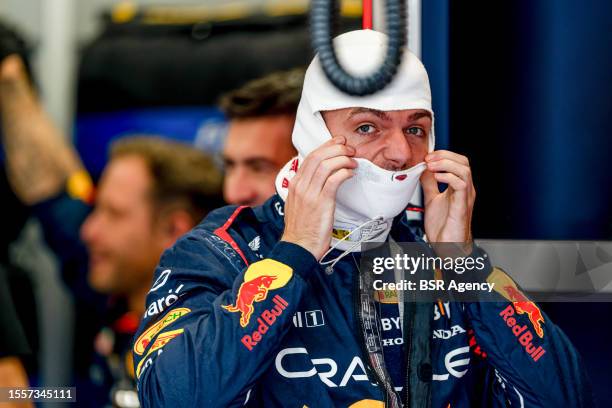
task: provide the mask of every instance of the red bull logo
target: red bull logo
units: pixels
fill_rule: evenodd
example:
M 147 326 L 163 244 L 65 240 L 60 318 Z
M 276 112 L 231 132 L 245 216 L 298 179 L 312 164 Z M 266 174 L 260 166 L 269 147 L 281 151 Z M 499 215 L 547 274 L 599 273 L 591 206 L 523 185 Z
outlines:
M 526 296 L 515 287 L 511 286 L 506 286 L 503 288 L 508 295 L 509 300 L 513 301 L 514 306 L 518 314 L 527 314 L 537 334 L 541 338 L 545 337 L 543 332 L 542 323 L 544 323 L 544 319 L 540 309 L 532 302 L 527 299 Z
M 240 312 L 241 314 L 240 323 L 242 327 L 246 327 L 254 310 L 253 303 L 266 299 L 269 289 L 276 277 L 274 276 L 264 275 L 243 283 L 240 287 L 237 295 L 235 305 L 225 305 L 221 307 L 230 312 Z
M 254 310 L 254 303 L 264 301 L 267 297 L 269 291 L 277 289 L 286 285 L 292 275 L 292 269 L 286 265 L 271 259 L 265 259 L 251 265 L 245 273 L 244 280 L 240 287 L 236 296 L 236 300 L 234 304 L 226 305 L 221 306 L 229 312 L 236 313 L 240 313 L 240 323 L 241 327 L 246 327 L 249 323 Z
M 242 344 L 250 351 L 261 341 L 269 329 L 276 321 L 279 316 L 283 314 L 283 312 L 289 304 L 288 302 L 279 295 L 275 295 L 272 300 L 274 307 L 263 311 L 257 320 L 258 325 L 256 330 L 251 334 L 244 335 L 241 340 Z
M 541 346 L 536 347 L 533 343 L 534 336 L 531 330 L 528 329 L 527 325 L 520 325 L 515 317 L 515 308 L 511 303 L 499 314 L 511 329 L 513 333 L 527 354 L 536 362 L 545 354 L 546 350 Z
M 542 346 L 536 346 L 533 342 L 536 335 L 540 338 L 544 338 L 544 332 L 543 327 L 544 319 L 540 309 L 519 290 L 513 280 L 502 270 L 496 267 L 487 278 L 487 283 L 494 283 L 494 290 L 508 300 L 512 302 L 503 310 L 499 314 L 515 336 L 520 344 L 528 355 L 536 362 L 547 352 Z M 518 315 L 527 315 L 535 333 L 526 325 L 521 325 L 518 320 Z

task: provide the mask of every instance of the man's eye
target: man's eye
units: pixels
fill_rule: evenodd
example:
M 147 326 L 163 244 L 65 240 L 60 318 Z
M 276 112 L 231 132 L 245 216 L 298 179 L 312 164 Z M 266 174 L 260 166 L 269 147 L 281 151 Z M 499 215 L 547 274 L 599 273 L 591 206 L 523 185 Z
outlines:
M 419 136 L 424 136 L 425 134 L 424 130 L 422 128 L 418 127 L 411 127 L 408 129 L 408 133 L 411 134 Z
M 251 167 L 252 170 L 257 173 L 261 173 L 265 171 L 266 167 L 264 164 L 253 164 Z
M 358 132 L 364 134 L 369 134 L 374 132 L 375 130 L 374 126 L 369 124 L 362 124 L 364 125 L 360 125 L 357 129 Z
M 249 164 L 249 168 L 252 172 L 257 173 L 265 173 L 276 172 L 276 170 L 273 164 L 273 163 L 266 161 L 259 161 Z

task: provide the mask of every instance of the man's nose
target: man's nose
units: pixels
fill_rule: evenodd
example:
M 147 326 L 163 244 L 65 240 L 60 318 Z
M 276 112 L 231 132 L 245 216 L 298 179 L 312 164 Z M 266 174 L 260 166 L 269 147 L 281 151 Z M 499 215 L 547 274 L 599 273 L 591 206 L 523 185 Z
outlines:
M 239 205 L 251 205 L 256 198 L 256 192 L 248 175 L 244 170 L 236 169 L 230 174 L 226 176 L 224 186 L 224 194 L 225 200 L 228 204 Z
M 395 129 L 389 133 L 386 138 L 386 145 L 384 153 L 385 159 L 398 169 L 405 169 L 407 165 L 410 161 L 412 156 L 412 150 L 408 142 L 403 129 Z
M 80 236 L 82 241 L 87 245 L 94 241 L 97 234 L 99 222 L 98 217 L 94 210 L 85 220 L 85 221 L 81 227 L 80 232 Z

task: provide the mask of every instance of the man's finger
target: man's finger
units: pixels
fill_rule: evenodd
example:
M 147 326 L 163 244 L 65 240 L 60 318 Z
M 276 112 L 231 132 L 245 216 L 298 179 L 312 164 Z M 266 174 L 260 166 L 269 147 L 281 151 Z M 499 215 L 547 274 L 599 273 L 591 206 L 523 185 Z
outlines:
M 469 161 L 467 157 L 451 151 L 445 150 L 437 150 L 426 155 L 425 160 L 427 162 L 440 160 L 447 159 L 455 161 L 467 166 L 469 166 Z
M 28 96 L 29 88 L 28 90 L 29 85 L 24 66 L 20 57 L 14 54 L 5 58 L 0 63 L 0 93 L 2 98 L 12 99 L 17 98 L 21 98 L 24 96 Z
M 426 169 L 423 173 L 420 178 L 421 185 L 423 189 L 424 195 L 425 204 L 429 203 L 434 197 L 440 193 L 436 179 L 434 177 L 434 173 L 433 173 Z
M 338 137 L 332 139 L 310 153 L 305 159 L 298 171 L 298 175 L 305 185 L 309 185 L 312 178 L 320 163 L 324 160 L 338 156 L 353 156 L 355 153 L 355 148 L 345 145 L 346 139 L 343 137 Z
M 20 57 L 16 54 L 11 54 L 0 61 L 0 80 L 21 80 L 25 75 L 25 70 L 23 62 Z
M 347 156 L 337 156 L 321 161 L 312 178 L 310 184 L 309 189 L 314 194 L 319 195 L 328 178 L 334 173 L 342 168 L 353 169 L 357 168 L 357 162 L 353 159 Z
M 342 168 L 331 175 L 327 180 L 321 191 L 321 196 L 328 199 L 335 199 L 337 191 L 340 185 L 346 180 L 353 177 L 354 173 L 352 169 Z
M 463 180 L 467 184 L 471 184 L 471 170 L 468 166 L 452 160 L 448 159 L 439 160 L 427 162 L 427 166 L 430 171 L 438 173 L 439 172 L 444 172 L 451 173 L 457 176 Z
M 468 184 L 463 180 L 457 176 L 451 173 L 434 173 L 434 177 L 438 182 L 447 184 L 462 197 L 464 196 L 467 200 L 467 192 Z

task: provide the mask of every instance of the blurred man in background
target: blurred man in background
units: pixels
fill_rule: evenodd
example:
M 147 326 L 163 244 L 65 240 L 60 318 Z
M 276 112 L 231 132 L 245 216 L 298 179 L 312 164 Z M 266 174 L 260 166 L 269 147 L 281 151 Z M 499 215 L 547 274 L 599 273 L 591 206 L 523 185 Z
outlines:
M 32 80 L 21 53 L 7 52 L 0 58 L 0 111 L 7 178 L 16 195 L 40 220 L 47 243 L 59 258 L 64 280 L 73 293 L 76 309 L 74 351 L 75 383 L 81 395 L 88 395 L 87 402 L 80 398 L 79 405 L 99 406 L 108 402 L 109 389 L 116 405 L 119 392 L 133 389 L 131 363 L 125 353 L 142 315 L 169 305 L 145 305 L 144 300 L 151 285 L 151 276 L 163 250 L 171 246 L 178 237 L 191 229 L 207 212 L 221 204 L 221 176 L 206 155 L 179 144 L 145 137 L 128 139 L 115 143 L 96 192 L 92 181 L 77 152 L 43 109 L 32 85 Z M 274 193 L 274 177 L 283 164 L 295 154 L 291 137 L 304 74 L 302 68 L 268 75 L 222 97 L 220 105 L 230 120 L 229 133 L 224 153 L 227 174 L 224 191 L 227 201 L 236 204 L 258 205 Z M 169 295 L 167 304 L 176 299 Z
M 283 165 L 296 153 L 291 141 L 291 136 L 301 92 L 304 75 L 304 69 L 297 68 L 292 70 L 274 73 L 260 79 L 251 81 L 242 87 L 223 96 L 220 101 L 220 107 L 230 121 L 229 129 L 223 153 L 225 167 L 224 198 L 230 204 L 254 206 L 260 205 L 275 193 L 274 182 L 276 175 Z
M 183 144 L 152 137 L 123 138 L 112 146 L 110 160 L 105 169 L 94 197 L 93 185 L 76 152 L 44 112 L 32 87 L 21 58 L 15 54 L 4 59 L 0 66 L 0 103 L 3 141 L 8 179 L 17 196 L 31 207 L 40 221 L 48 244 L 60 260 L 64 279 L 73 292 L 76 307 L 75 340 L 76 385 L 87 398 L 79 399 L 79 406 L 101 406 L 107 404 L 110 396 L 116 406 L 122 404 L 117 400 L 133 390 L 132 371 L 129 350 L 133 333 L 144 313 L 144 300 L 150 286 L 153 272 L 162 252 L 196 224 L 210 211 L 221 204 L 222 176 L 207 155 Z
M 36 360 L 34 356 L 36 349 L 36 315 L 35 304 L 32 300 L 32 284 L 26 271 L 15 264 L 9 250 L 10 245 L 18 238 L 30 212 L 17 198 L 10 188 L 4 169 L 0 169 L 0 194 L 3 210 L 0 216 L 0 224 L 3 228 L 0 232 L 0 309 L 2 313 L 0 319 L 0 388 L 29 387 L 28 373 L 33 377 L 36 370 Z M 18 54 L 24 63 L 24 69 L 29 71 L 29 50 L 22 36 L 11 26 L 0 19 L 0 61 L 10 54 Z M 2 405 L 8 407 L 32 407 L 31 403 L 7 403 Z
M 143 305 L 154 268 L 163 250 L 173 244 L 175 240 L 196 225 L 208 212 L 222 204 L 219 198 L 221 176 L 208 157 L 193 148 L 177 143 L 149 137 L 133 137 L 120 140 L 113 144 L 109 163 L 106 167 L 98 187 L 95 206 L 81 228 L 81 236 L 89 251 L 89 282 L 93 288 L 102 293 L 123 295 L 128 301 L 130 310 L 144 312 Z

